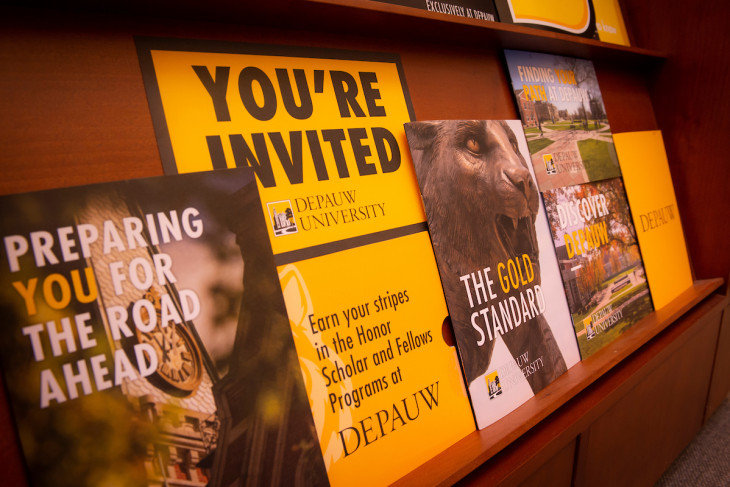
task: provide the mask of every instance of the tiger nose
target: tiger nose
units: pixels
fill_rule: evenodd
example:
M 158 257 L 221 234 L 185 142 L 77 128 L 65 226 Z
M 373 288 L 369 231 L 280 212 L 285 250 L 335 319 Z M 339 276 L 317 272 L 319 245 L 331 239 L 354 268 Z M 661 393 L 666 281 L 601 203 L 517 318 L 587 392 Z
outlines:
M 529 171 L 523 167 L 514 165 L 504 170 L 503 173 L 507 180 L 523 195 L 528 199 L 529 199 L 531 180 Z

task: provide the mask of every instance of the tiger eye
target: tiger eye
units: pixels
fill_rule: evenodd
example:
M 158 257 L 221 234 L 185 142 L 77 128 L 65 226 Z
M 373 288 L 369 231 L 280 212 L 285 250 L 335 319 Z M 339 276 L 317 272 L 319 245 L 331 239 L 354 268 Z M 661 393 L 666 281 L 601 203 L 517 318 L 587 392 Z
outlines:
M 469 138 L 466 142 L 466 148 L 471 152 L 477 154 L 481 152 L 481 148 L 478 142 L 473 138 Z

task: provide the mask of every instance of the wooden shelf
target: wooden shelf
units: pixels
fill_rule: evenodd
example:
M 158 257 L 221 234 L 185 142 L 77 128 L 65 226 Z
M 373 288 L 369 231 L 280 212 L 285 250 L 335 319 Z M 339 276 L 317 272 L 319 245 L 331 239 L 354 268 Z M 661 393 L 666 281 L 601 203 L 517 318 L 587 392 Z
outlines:
M 687 235 L 704 245 L 690 248 L 694 262 L 699 257 L 720 261 L 723 253 L 716 250 L 712 211 L 723 211 L 722 190 L 707 191 L 708 184 L 722 185 L 723 176 L 707 181 L 707 171 L 696 171 L 699 161 L 722 161 L 721 157 L 707 156 L 718 144 L 698 142 L 699 138 L 717 139 L 717 131 L 696 128 L 683 114 L 693 111 L 713 122 L 710 127 L 723 127 L 712 98 L 704 96 L 696 78 L 685 79 L 684 90 L 674 91 L 678 78 L 700 75 L 680 67 L 693 64 L 700 50 L 675 32 L 662 16 L 636 15 L 635 19 L 653 19 L 656 29 L 685 42 L 688 53 L 679 65 L 675 55 L 639 47 L 627 47 L 515 25 L 478 21 L 369 0 L 273 0 L 266 2 L 171 0 L 112 0 L 102 3 L 85 0 L 73 0 L 56 9 L 4 8 L 5 45 L 3 71 L 6 117 L 1 125 L 8 146 L 2 158 L 3 173 L 0 194 L 161 174 L 161 166 L 133 40 L 138 35 L 190 38 L 391 52 L 400 54 L 417 118 L 515 118 L 515 108 L 505 77 L 501 48 L 523 49 L 592 59 L 596 65 L 612 126 L 621 131 L 662 129 L 679 148 L 668 146 L 668 154 L 686 154 L 673 170 Z M 398 485 L 445 485 L 487 470 L 490 480 L 525 478 L 531 468 L 519 468 L 529 458 L 548 459 L 564 448 L 571 462 L 577 456 L 569 444 L 614 403 L 615 397 L 648 373 L 641 368 L 647 357 L 663 360 L 684 348 L 689 332 L 703 327 L 692 325 L 697 316 L 717 316 L 717 307 L 726 305 L 728 299 L 716 293 L 722 279 L 700 280 L 670 305 L 650 315 L 592 357 L 575 365 L 562 377 L 498 423 L 468 436 L 401 480 Z M 15 466 L 16 480 L 8 485 L 23 485 L 24 474 L 5 399 L 0 393 L 0 420 L 6 442 L 0 449 L 10 470 Z M 717 397 L 725 397 L 727 366 L 722 364 L 714 382 L 723 382 Z M 691 33 L 705 33 L 706 17 L 696 16 Z M 724 275 L 719 264 L 697 275 L 702 277 Z M 664 48 L 670 44 L 638 38 L 640 45 Z M 697 357 L 712 357 L 703 349 L 694 355 L 687 353 L 689 364 Z M 681 397 L 704 407 L 703 395 Z M 683 211 L 682 202 L 698 206 L 698 214 Z M 649 39 L 657 34 L 642 24 L 642 35 Z M 689 378 L 695 384 L 709 379 L 709 374 Z M 690 176 L 700 182 L 698 186 L 683 187 Z M 665 443 L 678 437 L 674 426 Z M 665 87 L 660 93 L 655 90 L 655 78 Z M 709 63 L 705 65 L 725 68 L 728 63 Z M 702 56 L 716 56 L 709 49 Z M 673 18 L 685 13 L 666 13 Z
M 426 35 L 434 39 L 447 39 L 451 36 L 458 36 L 459 42 L 463 42 L 465 37 L 493 47 L 537 51 L 618 62 L 629 65 L 662 62 L 666 57 L 665 53 L 633 46 L 624 46 L 607 43 L 592 39 L 512 24 L 479 20 L 444 14 L 372 0 L 306 0 L 310 2 L 347 8 L 340 13 L 348 18 L 367 17 L 361 13 L 364 11 L 377 13 L 377 23 L 382 27 L 402 29 L 410 35 Z M 353 9 L 361 9 L 359 13 Z
M 371 0 L 272 0 L 255 4 L 231 0 L 218 0 L 202 3 L 191 0 L 160 0 L 151 4 L 142 0 L 111 0 L 102 4 L 80 0 L 73 0 L 56 9 L 60 12 L 78 12 L 82 14 L 110 14 L 142 18 L 161 18 L 200 21 L 209 21 L 229 24 L 291 29 L 310 32 L 322 32 L 408 40 L 430 40 L 444 46 L 468 44 L 500 49 L 519 49 L 610 61 L 626 66 L 643 66 L 662 63 L 666 57 L 666 53 L 634 46 L 622 46 L 576 36 L 512 24 L 471 19 Z
M 520 407 L 499 421 L 481 430 L 474 432 L 394 484 L 397 485 L 451 485 L 482 465 L 592 384 L 609 371 L 643 346 L 717 290 L 722 285 L 723 279 L 699 280 L 670 304 L 646 317 L 626 332 L 619 338 L 591 356 L 570 368 L 567 372 Z

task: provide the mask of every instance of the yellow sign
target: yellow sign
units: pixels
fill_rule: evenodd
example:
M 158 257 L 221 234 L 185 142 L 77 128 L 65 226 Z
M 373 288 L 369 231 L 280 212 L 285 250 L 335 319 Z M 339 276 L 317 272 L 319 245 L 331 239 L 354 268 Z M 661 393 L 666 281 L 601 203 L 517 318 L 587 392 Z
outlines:
M 146 74 L 150 104 L 166 173 L 180 173 L 251 165 L 256 173 L 263 205 L 288 199 L 297 232 L 278 234 L 274 228 L 269 228 L 274 253 L 279 254 L 425 221 L 420 199 L 413 197 L 418 187 L 411 170 L 410 156 L 402 125 L 411 119 L 410 101 L 404 96 L 404 87 L 397 58 L 366 53 L 356 60 L 322 50 L 323 57 L 290 55 L 261 47 L 238 44 L 211 47 L 209 52 L 149 47 L 141 61 L 152 64 Z
M 403 126 L 413 116 L 398 57 L 392 55 L 192 41 L 141 39 L 137 43 L 165 171 L 171 173 L 251 166 L 255 172 L 296 348 L 330 482 L 335 485 L 390 484 L 475 429 L 455 348 L 444 343 L 442 328 L 447 312 Z
M 655 309 L 663 307 L 692 285 L 692 276 L 682 227 L 664 145 L 660 131 L 645 131 L 614 134 L 614 141 L 621 168 L 632 215 L 634 222 Z
M 630 44 L 623 17 L 618 0 L 592 0 L 595 11 L 596 23 L 596 29 L 601 41 L 620 45 L 629 46 Z
M 581 34 L 588 30 L 591 25 L 591 8 L 588 0 L 577 0 L 543 1 L 537 2 L 533 0 L 507 0 L 514 23 L 521 23 L 536 24 L 541 26 L 554 28 L 576 34 Z
M 458 378 L 460 367 L 453 348 L 445 343 L 442 333 L 443 320 L 448 314 L 440 287 L 432 285 L 438 276 L 427 233 L 423 232 L 414 235 L 279 267 L 279 275 L 310 400 L 330 481 L 335 485 L 383 485 L 391 483 L 473 430 L 474 424 L 463 384 Z M 340 272 L 322 272 L 334 268 Z

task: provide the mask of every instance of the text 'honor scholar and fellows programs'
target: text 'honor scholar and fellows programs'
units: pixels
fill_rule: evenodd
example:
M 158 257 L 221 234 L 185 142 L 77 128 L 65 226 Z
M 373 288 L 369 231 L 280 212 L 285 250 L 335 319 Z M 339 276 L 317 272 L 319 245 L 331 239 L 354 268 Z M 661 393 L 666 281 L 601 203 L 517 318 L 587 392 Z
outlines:
M 388 368 L 389 362 L 433 343 L 434 339 L 430 330 L 416 334 L 412 331 L 401 331 L 388 320 L 376 318 L 382 312 L 396 313 L 400 307 L 409 306 L 411 299 L 407 290 L 395 293 L 387 292 L 355 306 L 348 306 L 338 312 L 317 316 L 312 314 L 308 316 L 309 329 L 317 351 L 317 358 L 323 364 L 319 370 L 328 389 L 361 374 L 370 374 L 377 369 L 382 371 L 375 378 L 343 392 L 328 392 L 328 402 L 331 413 L 349 408 L 358 409 L 372 397 L 403 381 L 404 377 L 400 365 Z M 421 414 L 438 406 L 438 381 L 429 385 L 358 421 L 338 432 L 346 457 L 417 419 Z M 365 344 L 378 345 L 375 352 L 359 352 Z

